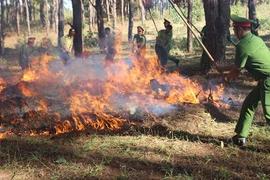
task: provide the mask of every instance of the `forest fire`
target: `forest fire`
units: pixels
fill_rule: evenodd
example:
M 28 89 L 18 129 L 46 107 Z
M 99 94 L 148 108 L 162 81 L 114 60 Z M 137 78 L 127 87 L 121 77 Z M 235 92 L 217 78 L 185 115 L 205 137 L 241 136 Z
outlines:
M 66 132 L 83 130 L 89 127 L 99 130 L 108 129 L 112 130 L 121 128 L 127 122 L 136 123 L 145 117 L 151 118 L 155 122 L 161 115 L 167 114 L 176 109 L 175 105 L 183 103 L 192 103 L 196 104 L 209 102 L 209 95 L 216 106 L 219 106 L 218 101 L 222 99 L 223 87 L 204 87 L 195 82 L 176 73 L 167 74 L 162 72 L 158 66 L 156 57 L 138 60 L 131 55 L 131 58 L 117 61 L 109 66 L 105 66 L 102 62 L 98 62 L 91 60 L 91 56 L 88 60 L 75 59 L 67 66 L 58 68 L 49 65 L 53 59 L 48 56 L 44 56 L 38 63 L 34 63 L 32 68 L 24 72 L 21 81 L 12 86 L 8 86 L 4 80 L 0 78 L 1 102 L 1 122 L 20 129 L 21 132 L 30 132 L 30 135 L 44 135 L 64 133 Z

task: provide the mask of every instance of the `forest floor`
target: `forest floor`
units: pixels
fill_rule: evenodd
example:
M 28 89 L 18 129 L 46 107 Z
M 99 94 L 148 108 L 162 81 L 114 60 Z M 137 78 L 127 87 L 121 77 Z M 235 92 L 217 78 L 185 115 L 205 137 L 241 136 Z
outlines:
M 157 117 L 155 122 L 152 117 L 142 115 L 129 120 L 118 129 L 111 130 L 107 129 L 97 130 L 91 127 L 84 129 L 63 133 L 46 135 L 39 132 L 42 122 L 34 122 L 29 110 L 26 116 L 20 117 L 15 113 L 6 116 L 5 102 L 9 102 L 9 106 L 15 108 L 17 104 L 8 100 L 7 95 L 13 98 L 15 86 L 25 85 L 32 90 L 30 85 L 22 82 L 22 73 L 18 64 L 17 56 L 16 41 L 14 37 L 10 37 L 4 57 L 0 65 L 1 71 L 0 76 L 5 83 L 1 92 L 0 151 L 0 180 L 13 179 L 21 180 L 26 179 L 108 179 L 221 179 L 259 179 L 263 180 L 270 179 L 270 127 L 266 125 L 261 106 L 257 108 L 250 134 L 247 139 L 247 145 L 243 147 L 235 146 L 226 140 L 234 135 L 234 130 L 243 100 L 256 83 L 244 70 L 239 78 L 233 81 L 231 86 L 224 86 L 222 102 L 227 106 L 217 105 L 221 102 L 210 101 L 197 103 L 172 103 L 176 108 Z M 193 53 L 186 53 L 182 50 L 176 49 L 172 51 L 181 61 L 177 68 L 173 62 L 168 62 L 168 75 L 176 73 L 178 76 L 197 81 L 198 86 L 205 86 L 212 89 L 222 84 L 221 75 L 214 71 L 206 75 L 200 72 L 200 64 L 201 48 L 195 48 Z M 81 65 L 76 67 L 82 72 L 93 65 L 92 62 L 102 62 L 106 54 L 100 53 L 98 48 L 91 48 L 92 53 L 89 58 L 70 65 Z M 75 69 L 63 66 L 54 47 L 50 56 L 54 57 L 49 65 L 51 70 L 64 70 L 69 69 L 78 73 Z M 121 53 L 115 57 L 117 62 L 129 58 L 130 45 L 123 40 Z M 147 57 L 152 58 L 154 54 L 154 33 L 149 32 Z M 234 47 L 228 44 L 225 63 L 220 65 L 233 63 Z M 269 46 L 269 38 L 267 34 L 262 36 Z M 57 93 L 67 92 L 60 87 L 54 89 L 61 89 Z M 51 78 L 50 74 L 45 76 L 44 81 Z M 33 88 L 37 91 L 46 86 Z M 64 105 L 58 109 L 61 114 L 63 109 Z M 118 85 L 118 91 L 125 89 Z M 13 91 L 3 91 L 9 88 Z M 160 77 L 156 74 L 153 78 Z M 36 95 L 32 92 L 32 96 Z

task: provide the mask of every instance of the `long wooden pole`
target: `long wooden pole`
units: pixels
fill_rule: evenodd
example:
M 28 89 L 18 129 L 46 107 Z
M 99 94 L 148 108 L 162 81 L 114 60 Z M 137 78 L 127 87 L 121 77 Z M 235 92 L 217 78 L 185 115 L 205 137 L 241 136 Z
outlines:
M 200 39 L 196 34 L 190 25 L 187 21 L 183 14 L 179 12 L 177 8 L 176 8 L 174 3 L 170 0 L 168 0 L 173 7 L 181 18 L 191 31 L 195 37 L 198 41 L 199 43 L 207 54 L 210 59 L 213 63 L 218 71 L 219 73 L 220 71 L 220 69 L 218 69 L 217 65 L 214 59 L 207 49 L 204 45 Z

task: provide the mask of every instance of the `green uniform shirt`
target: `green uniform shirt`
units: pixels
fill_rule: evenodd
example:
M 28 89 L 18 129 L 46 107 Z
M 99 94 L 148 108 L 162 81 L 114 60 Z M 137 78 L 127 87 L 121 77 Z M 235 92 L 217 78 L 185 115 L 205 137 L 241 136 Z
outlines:
M 72 38 L 67 35 L 65 37 L 64 35 L 61 39 L 61 45 L 64 50 L 70 52 L 73 46 L 73 38 Z
M 106 36 L 106 44 L 108 49 L 114 49 L 115 41 L 115 37 L 112 33 Z
M 137 34 L 135 34 L 133 40 L 133 42 L 136 42 L 137 48 L 145 48 L 146 42 L 146 38 L 143 34 L 140 36 Z
M 20 49 L 19 54 L 19 59 L 24 59 L 28 60 L 30 55 L 35 51 L 35 48 L 33 46 L 29 47 L 25 47 L 27 46 L 27 44 L 23 44 Z
M 246 68 L 256 80 L 260 79 L 267 75 L 270 75 L 270 53 L 268 48 L 262 39 L 256 36 L 251 33 L 248 33 L 242 38 L 236 46 L 236 48 L 235 65 L 240 68 Z
M 158 38 L 157 36 L 158 41 L 157 39 L 156 44 L 163 46 L 166 48 L 167 52 L 169 52 L 172 47 L 172 33 L 170 33 L 166 34 L 166 30 L 164 29 L 165 30 L 160 30 L 158 33 Z

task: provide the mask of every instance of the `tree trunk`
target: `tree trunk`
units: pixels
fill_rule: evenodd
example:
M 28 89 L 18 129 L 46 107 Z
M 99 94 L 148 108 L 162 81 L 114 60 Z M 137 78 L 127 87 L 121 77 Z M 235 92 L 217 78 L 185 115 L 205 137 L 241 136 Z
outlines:
M 124 24 L 124 0 L 121 0 L 121 22 L 123 26 Z
M 110 7 L 110 1 L 108 0 L 106 0 L 106 5 L 107 19 L 107 20 L 110 25 L 110 9 L 109 11 Z
M 26 16 L 26 20 L 28 29 L 28 37 L 31 33 L 30 22 L 29 16 L 29 12 L 27 0 L 25 0 L 24 3 Z
M 187 50 L 189 53 L 193 52 L 193 38 L 191 30 L 187 27 Z M 188 14 L 187 19 L 188 23 L 192 24 L 192 14 L 193 4 L 193 0 L 188 0 Z
M 97 12 L 96 15 L 97 13 L 97 23 L 98 33 L 99 41 L 99 45 L 102 50 L 105 48 L 105 37 L 104 24 L 103 17 L 102 4 L 102 0 L 96 0 L 96 4 L 95 8 Z
M 95 10 L 93 6 L 95 4 L 92 5 L 89 1 L 89 31 L 92 32 L 93 32 L 93 27 L 95 16 L 95 11 L 94 13 Z
M 55 11 L 54 15 L 55 23 L 55 31 L 57 35 L 58 33 L 58 22 L 59 24 L 58 19 L 59 5 L 59 0 L 55 0 Z
M 54 19 L 54 14 L 55 8 L 54 7 L 55 5 L 53 0 L 51 3 L 50 1 L 49 8 L 50 6 L 49 12 L 50 16 L 49 14 L 50 27 L 52 30 L 55 24 Z
M 8 25 L 10 23 L 9 19 L 10 15 L 9 17 L 10 13 L 10 7 L 7 1 L 7 0 L 6 1 L 6 21 Z
M 116 0 L 112 0 L 112 5 L 113 19 L 113 29 L 117 28 L 116 27 L 117 21 L 116 5 Z
M 145 21 L 145 10 L 142 0 L 138 0 L 139 5 L 141 14 L 141 19 L 143 25 Z
M 81 0 L 81 6 L 82 20 L 81 19 L 82 23 L 85 21 L 85 17 L 84 12 L 85 14 L 84 4 L 84 0 Z
M 32 20 L 32 5 L 31 0 L 29 0 L 28 7 L 29 17 L 30 23 Z
M 43 27 L 45 27 L 45 21 L 44 8 L 44 4 L 43 0 L 40 4 L 39 13 L 40 11 L 40 20 Z
M 163 12 L 164 6 L 163 8 L 164 4 L 164 0 L 161 0 L 160 3 L 160 16 L 163 17 Z
M 20 36 L 20 0 L 16 0 L 16 19 L 17 31 L 17 35 Z
M 81 54 L 83 49 L 82 36 L 82 11 L 81 6 L 82 8 L 81 1 L 82 0 L 72 0 L 73 14 L 73 26 L 75 30 L 74 45 L 75 56 L 78 57 L 80 57 Z
M 230 2 L 228 1 L 210 0 L 204 0 L 204 7 L 206 23 L 206 34 L 207 40 L 206 47 L 216 62 L 217 61 L 222 61 L 225 59 L 226 43 L 228 31 L 230 20 Z M 201 61 L 201 69 L 205 71 L 209 71 L 210 70 L 213 63 L 209 57 L 204 53 L 205 55 L 202 56 Z
M 48 0 L 45 0 L 46 12 L 46 33 L 48 37 L 50 24 L 49 21 L 49 14 L 48 10 L 49 12 L 48 7 Z
M 129 0 L 129 19 L 128 34 L 128 41 L 131 42 L 133 38 L 133 31 L 132 33 L 133 28 L 134 10 L 133 6 L 134 2 L 134 0 Z
M 255 6 L 256 0 L 248 0 L 248 4 L 249 14 L 249 19 L 252 19 L 253 15 L 253 12 L 256 12 Z
M 0 54 L 1 58 L 4 52 L 4 37 L 5 39 L 4 30 L 5 25 L 4 16 L 5 9 L 4 4 L 4 0 L 1 0 L 1 17 L 0 32 Z
M 64 8 L 63 1 L 65 0 L 59 0 L 59 4 L 58 15 L 58 46 L 61 46 L 61 37 L 65 36 L 64 35 Z

